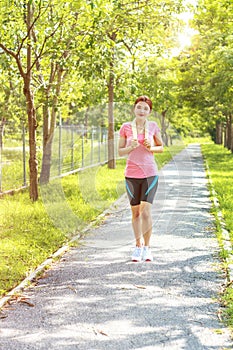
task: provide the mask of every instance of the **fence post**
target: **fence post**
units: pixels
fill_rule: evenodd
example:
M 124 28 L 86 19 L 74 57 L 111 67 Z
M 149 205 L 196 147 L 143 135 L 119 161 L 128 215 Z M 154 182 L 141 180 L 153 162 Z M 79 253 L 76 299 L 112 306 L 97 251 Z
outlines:
M 62 126 L 61 117 L 60 115 L 59 122 L 59 156 L 58 154 L 59 158 L 59 162 L 58 167 L 59 175 L 61 175 L 62 169 Z
M 104 137 L 105 135 L 104 139 L 105 151 L 105 157 L 104 161 L 107 161 L 108 159 L 108 137 L 106 129 L 105 130 L 105 131 Z
M 100 164 L 101 160 L 101 129 L 99 126 L 98 131 L 98 161 Z
M 26 146 L 25 137 L 25 126 L 23 122 L 22 129 L 22 137 L 23 153 L 23 186 L 26 186 L 26 148 L 25 144 Z
M 90 165 L 94 164 L 93 163 L 93 157 L 94 143 L 94 128 L 92 125 L 91 134 L 91 156 Z
M 82 167 L 84 167 L 84 133 L 82 133 L 82 148 L 81 146 L 82 154 Z
M 71 170 L 74 170 L 74 127 L 72 123 L 71 128 Z

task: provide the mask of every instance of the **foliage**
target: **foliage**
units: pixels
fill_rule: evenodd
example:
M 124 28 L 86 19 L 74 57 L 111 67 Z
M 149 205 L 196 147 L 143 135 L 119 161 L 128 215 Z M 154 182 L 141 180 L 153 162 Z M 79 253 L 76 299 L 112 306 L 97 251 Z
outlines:
M 36 106 L 40 124 L 42 113 L 40 108 L 44 103 L 43 90 L 47 89 L 54 74 L 51 68 L 58 64 L 65 71 L 66 77 L 64 81 L 59 104 L 63 111 L 62 115 L 65 121 L 69 114 L 69 108 L 75 113 L 81 108 L 107 102 L 107 86 L 109 75 L 109 67 L 112 51 L 114 49 L 115 62 L 114 73 L 117 85 L 115 99 L 125 103 L 132 102 L 131 96 L 132 92 L 131 88 L 137 81 L 137 76 L 141 71 L 146 60 L 143 56 L 159 57 L 162 51 L 166 49 L 174 36 L 173 31 L 176 20 L 174 14 L 182 10 L 181 1 L 172 1 L 168 0 L 162 4 L 156 0 L 135 2 L 121 1 L 108 2 L 56 1 L 36 1 L 33 8 L 35 21 L 32 44 L 36 60 L 33 64 L 33 81 Z M 0 42 L 6 46 L 13 48 L 15 52 L 28 44 L 24 23 L 26 7 L 20 2 L 6 0 L 2 2 L 0 19 L 1 29 Z M 18 77 L 17 68 L 13 60 L 1 54 L 1 62 L 2 72 L 8 85 L 8 80 L 4 72 L 6 68 L 14 79 Z M 53 97 L 56 93 L 56 82 L 52 83 L 49 93 L 50 98 L 47 103 L 52 103 Z M 22 54 L 21 60 L 23 67 L 26 63 L 26 56 Z M 18 78 L 17 83 L 21 84 Z M 17 32 L 13 29 L 17 27 Z M 115 40 L 112 35 L 116 35 Z M 138 90 L 142 89 L 138 85 Z
M 179 98 L 184 102 L 180 112 L 189 113 L 191 125 L 195 125 L 195 129 L 212 134 L 217 120 L 225 120 L 225 117 L 232 113 L 232 89 L 233 83 L 231 71 L 233 66 L 232 53 L 233 47 L 232 43 L 233 17 L 233 4 L 227 0 L 214 1 L 210 0 L 199 0 L 192 25 L 198 32 L 195 36 L 191 47 L 177 57 L 178 61 L 178 76 Z
M 171 55 L 172 49 L 177 43 L 177 35 L 184 25 L 177 15 L 186 8 L 181 1 L 170 1 L 160 2 L 156 0 L 135 2 L 122 0 L 112 2 L 98 1 L 39 1 L 34 4 L 36 42 L 32 43 L 37 57 L 43 47 L 44 51 L 33 70 L 33 80 L 35 99 L 39 124 L 43 124 L 42 117 L 42 107 L 46 101 L 44 93 L 49 87 L 49 98 L 46 103 L 51 106 L 56 93 L 57 81 L 50 85 L 49 80 L 53 74 L 51 68 L 58 64 L 65 74 L 57 108 L 61 109 L 61 116 L 63 120 L 83 122 L 83 115 L 86 109 L 108 104 L 107 92 L 109 79 L 109 65 L 114 50 L 115 103 L 131 104 L 137 94 L 146 93 L 155 101 L 154 105 L 157 112 L 167 111 L 166 119 L 182 133 L 196 135 L 212 131 L 217 119 L 224 119 L 224 115 L 231 112 L 232 90 L 232 51 L 232 3 L 226 0 L 217 1 L 207 0 L 200 0 L 196 9 L 194 20 L 189 23 L 198 31 L 190 48 L 185 48 L 176 58 Z M 0 110 L 4 111 L 5 118 L 17 124 L 19 119 L 25 120 L 24 103 L 22 96 L 22 86 L 15 62 L 5 55 L 0 54 Z M 19 49 L 20 42 L 26 41 L 24 20 L 25 8 L 22 2 L 5 0 L 1 2 L 0 28 L 0 42 Z M 119 124 L 120 113 L 114 119 Z M 22 63 L 25 64 L 25 56 L 22 55 Z
M 2 7 L 2 15 L 0 15 L 0 47 L 7 58 L 11 67 L 23 79 L 21 90 L 25 96 L 29 130 L 30 166 L 30 197 L 34 200 L 38 198 L 37 179 L 36 129 L 38 122 L 43 128 L 43 151 L 40 181 L 44 183 L 49 181 L 50 172 L 51 146 L 53 135 L 58 119 L 71 122 L 74 114 L 78 114 L 80 108 L 87 110 L 94 105 L 102 105 L 105 100 L 108 104 L 108 134 L 109 140 L 114 138 L 114 119 L 112 110 L 114 101 L 132 102 L 131 84 L 136 85 L 143 63 L 142 56 L 158 57 L 172 42 L 174 28 L 177 21 L 175 14 L 182 10 L 182 2 L 168 0 L 162 3 L 158 0 L 125 1 L 93 1 L 89 2 L 56 0 L 44 1 L 17 2 L 5 0 Z M 109 165 L 114 156 L 113 143 L 109 142 L 108 149 Z M 85 123 L 89 123 L 87 114 L 85 114 Z M 138 87 L 142 89 L 143 83 Z

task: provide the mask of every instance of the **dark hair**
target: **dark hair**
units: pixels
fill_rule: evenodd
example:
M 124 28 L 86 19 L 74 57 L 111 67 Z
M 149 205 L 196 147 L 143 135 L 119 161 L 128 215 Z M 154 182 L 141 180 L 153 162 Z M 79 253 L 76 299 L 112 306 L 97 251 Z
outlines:
M 152 109 L 152 101 L 147 96 L 143 95 L 144 96 L 139 96 L 136 100 L 134 104 L 134 108 L 138 102 L 146 102 L 150 108 L 151 111 Z

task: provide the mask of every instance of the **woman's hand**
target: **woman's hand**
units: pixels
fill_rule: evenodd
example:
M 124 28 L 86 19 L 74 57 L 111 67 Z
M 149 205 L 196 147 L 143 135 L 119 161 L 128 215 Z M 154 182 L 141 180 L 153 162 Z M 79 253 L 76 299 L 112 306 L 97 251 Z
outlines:
M 138 147 L 139 145 L 139 143 L 137 139 L 133 139 L 131 142 L 131 146 L 133 150 L 134 149 Z
M 127 155 L 131 152 L 136 148 L 140 145 L 139 144 L 137 140 L 132 140 L 130 145 L 128 146 L 126 146 L 126 138 L 122 137 L 120 137 L 118 145 L 118 153 L 120 157 L 123 156 Z
M 151 142 L 147 139 L 145 139 L 143 143 L 143 144 L 147 149 L 149 152 L 151 148 Z
M 162 139 L 159 133 L 154 140 L 155 145 L 153 144 L 151 144 L 150 140 L 146 139 L 145 139 L 143 143 L 146 148 L 149 152 L 156 153 L 162 153 L 163 151 L 163 144 Z

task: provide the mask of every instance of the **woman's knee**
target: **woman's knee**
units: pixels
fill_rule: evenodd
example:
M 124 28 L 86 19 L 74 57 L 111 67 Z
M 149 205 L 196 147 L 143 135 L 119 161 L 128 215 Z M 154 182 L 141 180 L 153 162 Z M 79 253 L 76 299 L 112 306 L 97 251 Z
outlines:
M 141 208 L 141 216 L 143 220 L 150 220 L 151 218 L 151 207 L 150 203 L 145 203 Z
M 133 219 L 139 218 L 140 214 L 141 214 L 140 205 L 135 205 L 137 206 L 131 206 L 132 216 Z

